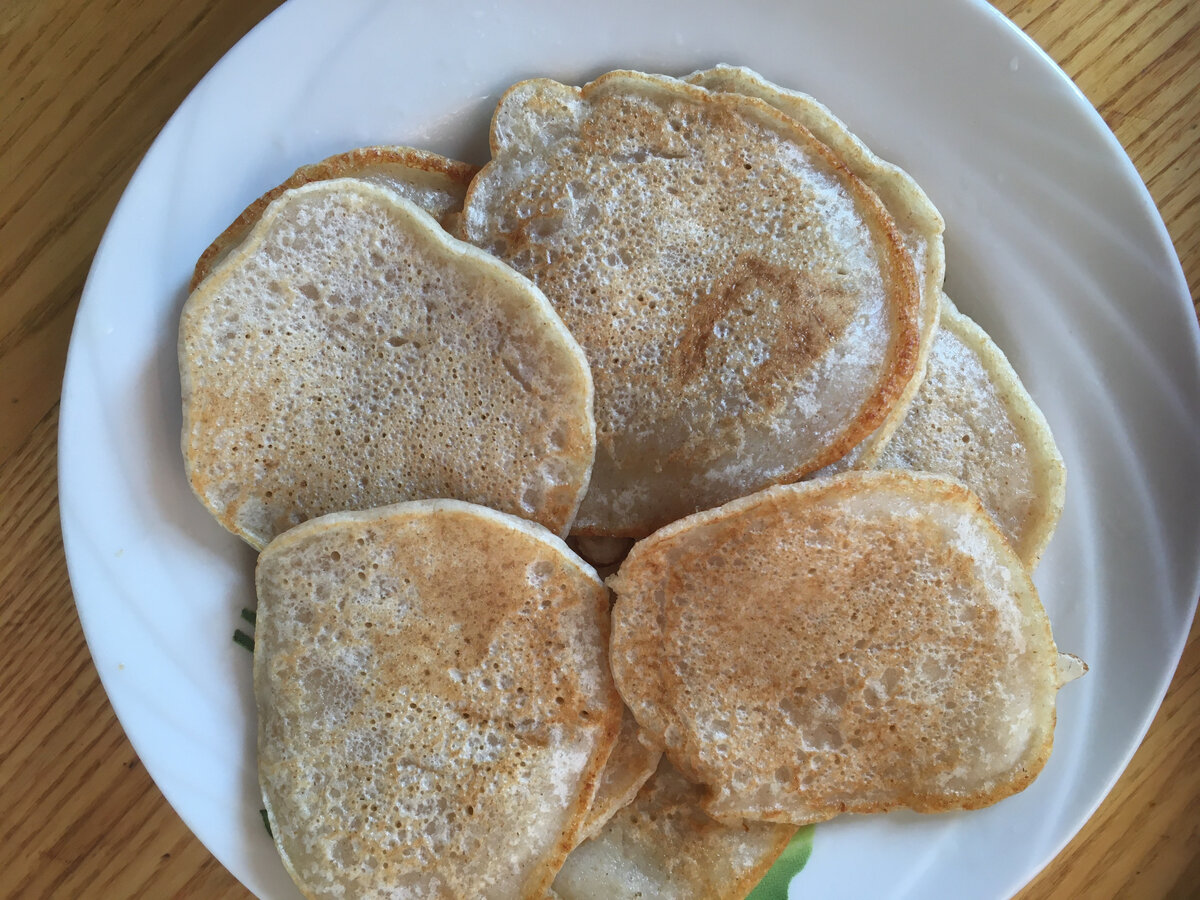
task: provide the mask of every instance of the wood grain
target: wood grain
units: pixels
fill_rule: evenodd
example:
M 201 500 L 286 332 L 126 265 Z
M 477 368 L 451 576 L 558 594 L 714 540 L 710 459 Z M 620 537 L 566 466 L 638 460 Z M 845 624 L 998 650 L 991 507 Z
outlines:
M 143 152 L 189 89 L 234 42 L 276 5 L 265 0 L 170 3 L 165 0 L 7 0 L 0 9 L 0 641 L 0 896 L 16 898 L 137 897 L 243 898 L 248 895 L 183 826 L 143 770 L 111 711 L 89 656 L 71 598 L 58 524 L 55 467 L 57 402 L 70 327 L 90 261 L 111 211 Z M 1163 214 L 1200 313 L 1200 5 L 1186 0 L 1004 0 L 997 5 L 1065 67 L 1125 145 Z M 1183 661 L 1151 732 L 1116 788 L 1077 838 L 1023 893 L 1022 900 L 1086 897 L 1196 897 L 1200 890 L 1200 631 L 1194 626 Z

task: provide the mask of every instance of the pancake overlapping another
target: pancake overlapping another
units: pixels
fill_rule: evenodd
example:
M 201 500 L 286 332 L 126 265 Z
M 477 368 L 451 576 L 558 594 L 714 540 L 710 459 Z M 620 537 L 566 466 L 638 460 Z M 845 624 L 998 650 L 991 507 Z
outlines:
M 261 786 L 276 845 L 293 880 L 309 896 L 742 897 L 769 868 L 799 826 L 849 811 L 966 809 L 991 804 L 1029 785 L 1050 755 L 1056 690 L 1087 666 L 1057 649 L 1029 575 L 1062 509 L 1063 465 L 1044 419 L 995 345 L 942 295 L 944 220 L 908 174 L 877 157 L 820 103 L 744 69 L 721 66 L 684 78 L 613 71 L 580 88 L 535 78 L 506 91 L 491 122 L 492 161 L 481 169 L 408 147 L 364 147 L 306 167 L 250 205 L 198 260 L 179 331 L 185 465 L 194 492 L 225 527 L 261 549 L 255 677 Z
M 638 722 L 688 777 L 710 789 L 703 805 L 713 816 L 805 824 L 846 812 L 877 812 L 904 806 L 923 812 L 984 807 L 1026 787 L 1040 771 L 1051 750 L 1060 659 L 1029 573 L 976 497 L 958 483 L 902 472 L 854 472 L 819 481 L 776 487 L 675 523 L 636 545 L 609 584 L 616 593 L 611 654 L 614 680 Z
M 614 71 L 579 89 L 543 79 L 520 83 L 504 94 L 491 125 L 492 160 L 474 179 L 464 205 L 465 236 L 529 276 L 543 289 L 588 355 L 596 385 L 597 455 L 590 488 L 580 508 L 574 533 L 638 537 L 674 519 L 778 482 L 789 481 L 837 460 L 882 424 L 915 372 L 920 342 L 920 291 L 905 243 L 879 198 L 803 127 L 759 99 L 707 91 L 664 76 Z
M 782 88 L 747 68 L 723 65 L 691 75 L 685 80 L 714 91 L 728 91 L 762 99 L 798 122 L 829 147 L 855 176 L 876 193 L 893 218 L 911 256 L 921 293 L 920 338 L 917 363 L 910 381 L 877 430 L 845 456 L 818 474 L 834 474 L 851 466 L 868 467 L 874 465 L 919 388 L 937 327 L 945 265 L 943 240 L 944 220 L 923 190 L 906 172 L 877 156 L 826 107 L 807 94 Z
M 653 775 L 661 757 L 661 749 L 646 740 L 631 713 L 624 709 L 617 740 L 604 768 L 598 788 L 581 831 L 581 840 L 596 834 L 614 814 L 632 801 L 644 783 Z
M 455 230 L 469 183 L 478 170 L 475 166 L 415 148 L 389 145 L 357 148 L 299 168 L 285 181 L 251 203 L 227 229 L 213 241 L 198 260 L 189 287 L 193 291 L 228 253 L 244 240 L 270 204 L 287 190 L 317 181 L 353 177 L 390 189 L 432 215 L 449 231 Z
M 588 480 L 594 452 L 591 377 L 585 357 L 546 299 L 529 281 L 490 256 L 449 236 L 429 215 L 391 191 L 352 178 L 316 182 L 285 192 L 269 206 L 250 234 L 190 296 L 182 312 L 179 349 L 184 412 L 183 451 L 192 489 L 224 526 L 259 548 L 290 526 L 317 515 L 414 499 L 451 496 L 537 520 L 560 534 L 569 527 Z
M 1046 421 L 1003 353 L 980 327 L 957 309 L 944 294 L 941 322 L 929 360 L 926 377 L 905 418 L 876 464 L 880 468 L 922 471 L 956 478 L 976 492 L 1027 566 L 1034 568 L 1054 531 L 1062 510 L 1065 491 L 1065 466 Z
M 618 731 L 622 707 L 608 669 L 609 594 L 591 570 L 545 529 L 530 522 L 457 501 L 417 501 L 372 511 L 331 515 L 307 522 L 272 541 L 259 558 L 254 684 L 259 713 L 259 774 L 273 837 L 290 874 L 307 897 L 421 896 L 494 898 L 542 896 L 580 834 L 585 814 Z
M 619 811 L 597 834 L 574 849 L 554 881 L 552 895 L 559 900 L 694 900 L 741 900 L 767 871 L 796 831 L 794 826 L 757 822 L 718 823 L 700 807 L 704 791 L 685 779 L 665 758 L 651 779 L 643 787 L 633 802 Z

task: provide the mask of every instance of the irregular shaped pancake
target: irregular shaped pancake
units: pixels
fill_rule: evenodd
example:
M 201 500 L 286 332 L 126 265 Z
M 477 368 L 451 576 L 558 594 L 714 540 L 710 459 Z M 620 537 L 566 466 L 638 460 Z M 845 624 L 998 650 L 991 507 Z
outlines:
M 554 881 L 552 894 L 560 900 L 634 900 L 640 898 L 691 900 L 740 900 L 754 887 L 789 841 L 796 828 L 786 825 L 762 823 L 720 824 L 701 809 L 702 789 L 690 784 L 665 758 L 632 803 L 619 811 L 598 834 L 574 849 Z
M 469 164 L 452 160 L 433 153 L 403 146 L 375 146 L 355 149 L 300 168 L 284 182 L 258 198 L 206 249 L 197 262 L 189 287 L 193 291 L 228 253 L 244 240 L 270 204 L 287 190 L 316 181 L 353 177 L 388 188 L 430 213 L 449 231 L 456 229 L 467 187 L 479 168 Z
M 854 466 L 869 467 L 875 463 L 919 388 L 936 331 L 944 273 L 943 219 L 926 194 L 906 172 L 878 157 L 823 105 L 808 95 L 779 87 L 747 68 L 722 65 L 690 75 L 686 80 L 713 91 L 728 91 L 762 99 L 800 123 L 837 155 L 847 168 L 877 194 L 889 212 L 913 260 L 921 295 L 920 336 L 917 364 L 910 380 L 878 429 L 843 458 L 830 465 L 824 474 L 832 474 Z
M 1058 674 L 1056 644 L 1027 570 L 975 496 L 963 486 L 926 475 L 896 472 L 855 472 L 815 482 L 773 488 L 673 524 L 636 545 L 609 584 L 615 592 L 611 661 L 618 688 L 640 724 L 687 776 L 711 789 L 704 806 L 713 816 L 806 824 L 847 812 L 876 812 L 903 806 L 924 812 L 985 806 L 1026 787 L 1043 767 L 1051 748 Z
M 605 765 L 598 789 L 580 833 L 581 840 L 595 835 L 613 815 L 632 801 L 641 787 L 653 774 L 661 757 L 661 750 L 646 740 L 631 713 L 625 708 L 617 741 Z
M 540 292 L 527 280 L 480 250 L 450 237 L 423 211 L 386 189 L 351 179 L 317 182 L 286 192 L 271 204 L 249 236 L 187 300 L 180 320 L 180 365 L 184 407 L 183 450 L 192 489 L 224 526 L 258 548 L 289 527 L 315 515 L 412 499 L 452 496 L 537 520 L 558 533 L 567 530 L 587 483 L 594 450 L 590 373 L 582 352 Z
M 925 379 L 902 425 L 895 432 L 877 464 L 879 468 L 905 469 L 949 476 L 958 479 L 975 491 L 1027 566 L 1034 568 L 1054 531 L 1062 510 L 1065 493 L 1065 466 L 1046 421 L 1002 352 L 979 326 L 959 311 L 944 294 L 941 324 L 931 353 Z
M 259 716 L 258 756 L 260 781 L 273 836 L 291 877 L 308 898 L 386 896 L 515 898 L 543 895 L 577 837 L 600 772 L 615 740 L 622 708 L 607 667 L 608 593 L 588 567 L 547 531 L 523 520 L 457 501 L 423 501 L 311 520 L 274 540 L 259 557 L 254 684 Z
M 543 79 L 516 84 L 502 98 L 491 125 L 492 160 L 473 181 L 464 205 L 465 236 L 531 277 L 547 294 L 587 353 L 596 383 L 597 455 L 592 481 L 573 529 L 578 534 L 638 537 L 684 514 L 712 506 L 775 482 L 793 480 L 839 458 L 879 426 L 912 377 L 918 349 L 918 290 L 911 258 L 880 200 L 808 131 L 759 99 L 707 91 L 664 76 L 615 71 L 580 89 Z

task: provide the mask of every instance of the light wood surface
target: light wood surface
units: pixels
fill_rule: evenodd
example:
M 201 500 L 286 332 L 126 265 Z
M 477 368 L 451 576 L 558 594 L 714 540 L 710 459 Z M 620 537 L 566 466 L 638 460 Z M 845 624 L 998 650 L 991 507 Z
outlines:
M 0 5 L 0 896 L 17 898 L 138 897 L 245 898 L 246 892 L 183 826 L 140 765 L 111 710 L 90 659 L 71 598 L 58 523 L 55 443 L 62 372 L 72 320 L 93 253 L 122 190 L 158 130 L 196 81 L 239 38 L 277 4 L 263 0 L 218 0 L 180 3 L 161 0 L 8 0 Z M 1149 186 L 1183 262 L 1194 303 L 1200 286 L 1200 5 L 1190 0 L 1004 0 L 997 5 L 1064 66 L 1114 130 Z M 1183 661 L 1149 735 L 1111 796 L 1063 853 L 1020 895 L 1022 899 L 1200 897 L 1200 631 L 1194 626 Z

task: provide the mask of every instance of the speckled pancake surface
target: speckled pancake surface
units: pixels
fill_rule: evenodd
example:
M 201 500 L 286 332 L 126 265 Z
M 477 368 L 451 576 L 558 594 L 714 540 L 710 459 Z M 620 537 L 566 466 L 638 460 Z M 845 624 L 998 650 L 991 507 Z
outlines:
M 259 716 L 259 776 L 275 843 L 295 882 L 309 898 L 388 896 L 508 898 L 542 896 L 578 836 L 602 769 L 615 741 L 622 709 L 607 667 L 608 593 L 591 570 L 545 529 L 520 519 L 456 501 L 419 501 L 366 512 L 337 514 L 312 520 L 275 539 L 259 557 L 254 684 Z
M 599 833 L 573 850 L 553 884 L 553 896 L 560 900 L 695 900 L 742 900 L 767 871 L 796 830 L 793 826 L 758 822 L 718 823 L 699 805 L 704 791 L 688 781 L 664 759 L 651 779 L 642 788 L 633 802 L 616 813 Z
M 898 427 L 877 463 L 878 467 L 928 472 L 956 478 L 976 492 L 1027 566 L 1035 566 L 1053 534 L 1062 510 L 1065 492 L 1065 466 L 1046 419 L 999 348 L 979 326 L 957 309 L 944 294 L 941 320 L 924 381 L 902 424 Z
M 1043 766 L 1051 749 L 1059 660 L 1047 619 L 1026 568 L 973 494 L 960 484 L 925 475 L 895 472 L 854 472 L 819 481 L 776 487 L 673 524 L 636 545 L 609 584 L 618 596 L 613 614 L 612 667 L 619 690 L 640 724 L 688 778 L 710 789 L 703 806 L 714 816 L 806 824 L 846 812 L 876 812 L 903 806 L 926 812 L 988 805 L 1027 786 Z
M 354 178 L 316 182 L 285 192 L 269 206 L 250 234 L 189 297 L 180 316 L 179 353 L 184 416 L 182 440 L 187 473 L 194 492 L 224 526 L 260 549 L 275 535 L 313 516 L 415 499 L 446 497 L 470 501 L 535 520 L 560 534 L 568 528 L 588 482 L 594 451 L 591 377 L 585 357 L 547 300 L 528 280 L 476 248 L 450 237 L 429 215 L 391 191 Z
M 876 462 L 919 388 L 937 327 L 945 265 L 943 240 L 944 220 L 929 198 L 913 178 L 897 166 L 878 157 L 820 102 L 804 93 L 779 87 L 748 68 L 722 65 L 690 75 L 686 80 L 714 91 L 726 91 L 759 98 L 793 118 L 826 144 L 863 183 L 877 194 L 893 218 L 913 262 L 921 296 L 919 357 L 913 375 L 879 427 L 845 456 L 831 464 L 822 474 L 834 474 L 853 466 L 868 467 Z
M 579 534 L 639 537 L 683 515 L 804 474 L 838 459 L 880 425 L 913 376 L 920 344 L 920 291 L 911 257 L 890 215 L 873 192 L 803 127 L 759 99 L 710 91 L 662 76 L 614 71 L 579 89 L 542 78 L 515 85 L 503 96 L 492 122 L 492 160 L 473 181 L 462 213 L 465 236 L 532 278 L 545 292 L 588 355 L 596 385 L 597 455 L 592 481 L 573 528 Z

